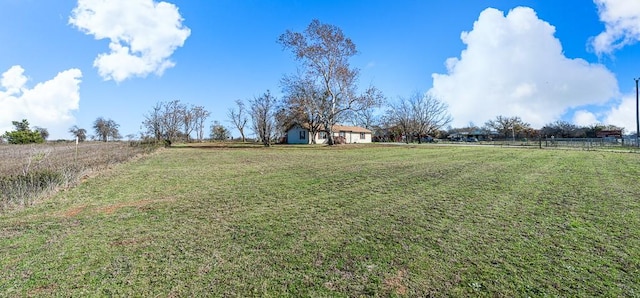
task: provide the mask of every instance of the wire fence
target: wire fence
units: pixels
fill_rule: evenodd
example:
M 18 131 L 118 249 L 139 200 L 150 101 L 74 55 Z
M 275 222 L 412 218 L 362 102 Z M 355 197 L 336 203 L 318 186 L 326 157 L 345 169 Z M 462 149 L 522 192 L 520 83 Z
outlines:
M 636 150 L 640 151 L 637 145 L 635 138 L 624 138 L 620 139 L 614 138 L 549 138 L 529 139 L 498 139 L 490 141 L 486 141 L 480 142 L 481 144 L 505 146 L 520 146 L 544 148 L 566 148 L 571 149 L 594 150 L 606 149 L 613 150 Z

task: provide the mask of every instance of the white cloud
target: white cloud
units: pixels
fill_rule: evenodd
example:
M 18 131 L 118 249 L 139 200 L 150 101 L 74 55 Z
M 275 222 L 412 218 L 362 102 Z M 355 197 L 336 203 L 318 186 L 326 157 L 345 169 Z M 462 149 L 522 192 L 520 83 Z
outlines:
M 0 134 L 14 129 L 10 122 L 27 119 L 32 127 L 37 126 L 44 127 L 48 129 L 52 138 L 63 138 L 68 135 L 66 131 L 70 124 L 74 122 L 74 118 L 71 112 L 78 109 L 80 99 L 79 90 L 82 74 L 79 69 L 71 69 L 60 72 L 51 80 L 37 84 L 30 90 L 26 85 L 28 79 L 24 74 L 24 69 L 20 66 L 13 66 L 3 74 L 0 83 Z
M 110 52 L 99 54 L 94 63 L 94 67 L 98 68 L 99 74 L 106 80 L 113 80 L 119 82 L 135 76 L 144 77 L 151 73 L 161 75 L 167 69 L 176 65 L 169 58 L 177 48 L 182 46 L 190 34 L 190 29 L 182 25 L 183 20 L 176 6 L 166 2 L 156 2 L 152 0 L 79 0 L 77 6 L 72 12 L 69 22 L 87 34 L 92 35 L 97 39 L 110 39 Z
M 601 123 L 602 122 L 598 121 L 597 116 L 593 113 L 589 111 L 585 110 L 579 110 L 574 113 L 573 119 L 573 123 L 579 126 L 589 126 Z
M 636 103 L 635 94 L 630 94 L 623 97 L 619 105 L 612 108 L 609 111 L 605 112 L 604 119 L 603 123 L 610 124 L 626 128 L 625 132 L 629 133 L 635 131 L 636 131 Z
M 596 54 L 611 54 L 612 52 L 625 46 L 640 41 L 640 1 L 636 0 L 593 0 L 598 8 L 599 18 L 605 25 L 605 30 L 591 40 L 591 44 Z
M 555 28 L 537 17 L 536 12 L 529 8 L 519 7 L 509 12 L 506 16 L 499 10 L 488 8 L 481 13 L 471 32 L 463 32 L 460 37 L 467 47 L 458 58 L 447 58 L 447 74 L 433 74 L 433 88 L 429 91 L 447 103 L 454 119 L 453 126 L 463 126 L 470 122 L 483 123 L 499 115 L 520 117 L 534 127 L 539 127 L 559 119 L 569 108 L 574 108 L 589 104 L 604 104 L 618 94 L 617 82 L 613 74 L 602 65 L 589 63 L 582 59 L 570 59 L 564 56 L 561 44 L 554 36 Z

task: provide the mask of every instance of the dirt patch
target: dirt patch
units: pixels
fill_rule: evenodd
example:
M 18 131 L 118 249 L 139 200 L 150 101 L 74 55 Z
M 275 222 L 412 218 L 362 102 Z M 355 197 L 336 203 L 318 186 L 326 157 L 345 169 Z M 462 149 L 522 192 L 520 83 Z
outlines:
M 129 246 L 136 245 L 147 242 L 148 242 L 154 239 L 150 237 L 145 237 L 141 238 L 136 238 L 120 240 L 115 241 L 111 242 L 112 247 L 113 246 Z
M 36 296 L 46 295 L 47 296 L 56 292 L 57 286 L 56 284 L 48 284 L 41 286 L 37 287 L 30 291 L 28 295 L 29 297 Z
M 407 294 L 407 288 L 405 284 L 404 285 L 404 280 L 407 274 L 405 270 L 398 270 L 397 274 L 394 276 L 386 278 L 384 281 L 385 289 L 393 291 L 396 295 L 400 295 L 403 296 Z
M 84 210 L 86 207 L 86 205 L 81 205 L 83 206 L 78 206 L 70 209 L 64 212 L 63 213 L 63 217 L 69 218 L 74 217 Z
M 134 207 L 141 208 L 146 206 L 152 203 L 163 202 L 171 202 L 175 200 L 176 199 L 171 199 L 167 198 L 169 199 L 148 200 L 144 200 L 129 202 L 124 202 L 116 204 L 106 206 L 98 209 L 98 212 L 101 212 L 107 214 L 111 214 L 122 208 L 129 207 Z

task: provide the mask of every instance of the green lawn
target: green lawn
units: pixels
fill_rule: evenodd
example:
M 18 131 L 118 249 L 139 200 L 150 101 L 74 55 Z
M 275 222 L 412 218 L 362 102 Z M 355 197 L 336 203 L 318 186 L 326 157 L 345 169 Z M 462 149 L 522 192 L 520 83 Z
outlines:
M 304 146 L 261 148 L 173 148 L 111 169 L 30 208 L 0 215 L 0 296 L 297 296 L 575 296 L 638 297 L 640 288 L 640 155 L 625 153 L 472 147 L 423 146 L 339 146 L 335 148 Z

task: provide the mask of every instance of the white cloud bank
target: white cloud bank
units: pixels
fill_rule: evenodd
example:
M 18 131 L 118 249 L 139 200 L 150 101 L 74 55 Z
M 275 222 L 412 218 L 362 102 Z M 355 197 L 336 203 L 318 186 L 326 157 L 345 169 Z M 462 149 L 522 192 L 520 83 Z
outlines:
M 573 120 L 575 124 L 586 126 L 600 123 L 601 124 L 610 124 L 625 128 L 625 133 L 631 133 L 636 131 L 636 101 L 635 94 L 629 94 L 624 96 L 617 104 L 606 111 L 596 113 L 585 110 L 582 110 L 575 112 Z
M 37 126 L 47 128 L 52 138 L 63 138 L 67 133 L 68 127 L 75 121 L 71 112 L 78 109 L 80 99 L 79 90 L 82 74 L 79 69 L 71 69 L 60 72 L 51 80 L 37 84 L 30 90 L 26 85 L 28 79 L 24 74 L 24 70 L 21 66 L 17 65 L 3 73 L 0 79 L 0 134 L 14 129 L 11 122 L 27 119 L 32 127 Z
M 110 52 L 99 54 L 94 63 L 100 75 L 106 80 L 112 80 L 119 82 L 135 76 L 144 77 L 151 73 L 162 75 L 165 70 L 176 65 L 169 58 L 177 48 L 182 46 L 190 34 L 190 29 L 182 25 L 183 20 L 176 6 L 166 2 L 156 2 L 152 0 L 79 0 L 77 6 L 72 12 L 69 22 L 85 33 L 93 36 L 97 39 L 110 39 Z
M 448 74 L 433 74 L 433 86 L 431 92 L 449 104 L 449 110 L 454 118 L 453 126 L 462 126 L 470 122 L 481 124 L 499 115 L 520 117 L 534 127 L 539 127 L 559 119 L 569 108 L 577 108 L 584 105 L 603 104 L 618 95 L 618 86 L 614 75 L 602 65 L 589 63 L 582 59 L 572 59 L 565 57 L 559 40 L 554 37 L 555 28 L 546 22 L 538 18 L 534 10 L 524 7 L 519 7 L 512 10 L 505 16 L 503 12 L 492 8 L 485 9 L 474 24 L 472 31 L 461 33 L 462 42 L 468 47 L 461 53 L 460 58 L 449 58 L 446 62 Z
M 636 0 L 593 0 L 598 8 L 599 19 L 605 24 L 605 31 L 591 39 L 591 45 L 596 54 L 600 55 L 605 54 L 610 54 L 614 51 L 626 46 L 640 41 L 640 1 Z

